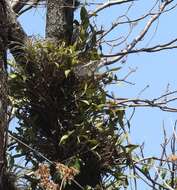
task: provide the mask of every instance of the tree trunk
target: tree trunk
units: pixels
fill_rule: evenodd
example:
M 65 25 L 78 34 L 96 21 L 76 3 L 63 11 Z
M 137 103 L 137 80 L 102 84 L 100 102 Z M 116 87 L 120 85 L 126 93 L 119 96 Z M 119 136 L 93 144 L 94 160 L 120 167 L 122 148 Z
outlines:
M 46 30 L 46 38 L 55 42 L 65 41 L 68 44 L 72 43 L 71 42 L 73 30 L 74 7 L 76 5 L 76 1 L 74 0 L 48 0 L 47 5 L 47 9 Z M 84 187 L 87 185 L 94 187 L 98 184 L 99 184 L 100 178 L 100 172 L 98 166 L 98 161 L 92 153 L 87 153 L 85 158 L 82 158 L 85 160 L 89 160 L 87 164 L 81 167 L 80 172 L 80 173 L 76 178 L 77 183 Z M 73 183 L 71 185 L 67 185 L 64 190 L 77 190 L 81 189 L 77 184 Z
M 47 3 L 47 10 L 46 29 L 46 37 L 50 39 L 57 40 L 57 41 L 64 40 L 69 43 L 70 42 L 72 37 L 74 10 L 74 4 L 75 0 L 48 0 Z
M 6 160 L 5 158 L 6 144 L 7 119 L 7 77 L 5 69 L 3 65 L 4 65 L 4 61 L 2 57 L 2 53 L 0 53 L 0 88 L 0 190 L 3 189 L 3 185 L 2 181 L 5 170 L 5 166 Z M 0 46 L 0 51 L 2 52 L 1 48 Z M 0 42 L 1 44 L 1 39 Z
M 5 154 L 6 150 L 6 140 L 7 122 L 7 77 L 5 65 L 6 65 L 6 56 L 7 34 L 8 27 L 7 18 L 5 7 L 5 2 L 2 0 L 0 2 L 0 190 L 2 190 L 4 189 L 3 184 L 3 178 L 5 170 L 6 162 Z

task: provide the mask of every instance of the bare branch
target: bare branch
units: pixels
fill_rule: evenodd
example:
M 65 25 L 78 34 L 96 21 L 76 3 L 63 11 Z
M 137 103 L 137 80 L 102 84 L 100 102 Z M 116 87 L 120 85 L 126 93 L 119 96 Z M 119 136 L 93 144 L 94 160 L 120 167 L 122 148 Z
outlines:
M 90 18 L 95 15 L 99 12 L 105 9 L 114 5 L 118 5 L 128 3 L 136 1 L 134 0 L 116 0 L 112 1 L 108 1 L 99 7 L 89 15 L 89 19 Z
M 32 8 L 37 6 L 38 4 L 39 6 L 39 2 L 45 1 L 43 0 L 16 0 L 14 1 L 12 0 L 11 5 L 10 3 L 12 10 L 13 8 L 13 10 L 17 15 L 18 16 L 19 16 L 23 13 L 31 9 Z
M 138 170 L 140 173 L 143 174 L 143 176 L 149 181 L 152 183 L 153 186 L 154 184 L 164 189 L 168 190 L 168 188 L 167 188 L 161 184 L 156 181 L 155 181 L 152 179 L 151 176 L 148 175 L 148 174 L 145 173 L 145 172 L 143 172 L 143 170 L 136 165 L 135 165 L 136 170 Z M 148 185 L 151 186 L 151 185 L 149 185 L 149 183 L 147 183 Z M 138 173 L 137 174 L 138 174 Z M 139 175 L 138 175 L 139 176 Z M 141 179 L 142 179 L 142 178 Z M 156 189 L 156 188 L 155 189 Z
M 122 52 L 112 55 L 103 55 L 103 57 L 109 57 L 120 56 L 124 56 L 129 54 L 138 53 L 145 52 L 149 53 L 156 52 L 164 50 L 175 49 L 177 48 L 177 45 L 172 45 L 177 42 L 177 38 L 176 38 L 174 39 L 169 42 L 163 44 L 159 44 L 148 48 L 143 48 L 131 50 L 126 52 Z
M 107 59 L 103 58 L 100 64 L 100 66 L 109 65 L 114 63 L 120 60 L 126 55 L 130 53 L 135 53 L 135 50 L 137 53 L 137 50 L 132 49 L 145 37 L 145 36 L 154 22 L 158 19 L 160 15 L 164 12 L 166 7 L 172 2 L 174 1 L 172 0 L 166 0 L 168 1 L 164 1 L 160 7 L 158 12 L 157 13 L 152 15 L 150 19 L 147 23 L 144 28 L 139 34 L 136 38 L 134 38 L 130 44 L 124 49 L 122 50 L 118 53 L 113 55 L 109 55 L 110 59 Z M 158 50 L 157 47 L 153 50 L 155 51 L 159 51 L 159 48 Z M 167 49 L 167 47 L 162 47 L 163 49 Z M 146 50 L 149 48 L 145 48 L 144 51 Z M 151 51 L 153 51 L 152 49 Z M 149 50 L 150 52 L 150 49 Z M 104 55 L 103 56 L 104 58 Z
M 165 94 L 165 95 L 158 97 L 160 98 L 155 98 L 151 100 L 147 99 L 133 98 L 135 99 L 127 98 L 116 98 L 108 94 L 106 95 L 110 98 L 114 100 L 116 105 L 111 106 L 114 107 L 134 107 L 132 108 L 141 107 L 155 107 L 161 109 L 162 111 L 173 112 L 177 112 L 177 108 L 168 106 L 167 104 L 170 102 L 175 101 L 177 100 L 177 97 L 169 98 L 170 99 L 160 101 L 162 97 L 166 97 L 172 94 L 176 94 L 177 92 L 177 91 L 173 91 L 173 92 Z
M 26 0 L 20 1 L 22 0 L 15 0 L 17 1 L 13 1 L 11 5 L 11 6 L 14 11 L 14 12 L 18 14 L 21 10 L 21 8 L 22 10 L 24 6 L 28 4 L 27 3 L 31 0 Z

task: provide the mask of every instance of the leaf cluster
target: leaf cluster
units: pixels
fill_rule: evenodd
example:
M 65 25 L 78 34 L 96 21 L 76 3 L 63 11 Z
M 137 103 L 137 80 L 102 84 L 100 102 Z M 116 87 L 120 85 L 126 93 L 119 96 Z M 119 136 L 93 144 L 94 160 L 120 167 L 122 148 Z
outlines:
M 9 95 L 12 105 L 15 109 L 15 115 L 18 119 L 19 125 L 12 134 L 36 151 L 32 151 L 23 145 L 17 142 L 8 146 L 10 150 L 15 149 L 17 153 L 16 157 L 24 156 L 26 160 L 26 164 L 30 162 L 36 168 L 38 164 L 46 160 L 37 153 L 39 152 L 53 162 L 60 162 L 78 168 L 80 171 L 76 178 L 80 185 L 94 187 L 104 181 L 104 176 L 111 175 L 116 179 L 119 179 L 119 186 L 127 185 L 127 179 L 124 173 L 125 169 L 131 163 L 127 161 L 130 157 L 133 149 L 125 146 L 125 138 L 123 126 L 124 113 L 124 109 L 116 109 L 115 102 L 106 98 L 106 92 L 104 87 L 105 81 L 110 82 L 115 79 L 110 79 L 110 74 L 95 79 L 94 74 L 86 79 L 80 79 L 75 71 L 75 67 L 89 62 L 90 58 L 81 56 L 76 45 L 67 46 L 63 43 L 58 44 L 48 41 L 35 40 L 28 42 L 24 48 L 26 64 L 22 65 L 18 65 L 18 63 L 11 63 L 11 70 L 9 76 L 9 81 L 10 91 Z M 103 185 L 111 186 L 112 180 Z M 113 186 L 113 189 L 118 188 Z M 95 55 L 95 48 L 93 50 Z

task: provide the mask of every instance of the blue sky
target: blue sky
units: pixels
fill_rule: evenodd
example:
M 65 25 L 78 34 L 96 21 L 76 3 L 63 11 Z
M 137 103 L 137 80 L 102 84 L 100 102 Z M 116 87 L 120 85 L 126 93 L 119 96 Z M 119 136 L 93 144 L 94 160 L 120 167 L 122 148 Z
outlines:
M 125 65 L 123 65 L 123 69 L 118 73 L 118 76 L 124 76 L 128 72 L 129 68 L 137 68 L 137 71 L 130 76 L 128 80 L 137 84 L 133 85 L 122 84 L 111 90 L 119 96 L 126 97 L 137 97 L 138 93 L 148 85 L 150 86 L 142 93 L 141 98 L 155 98 L 165 93 L 167 85 L 170 84 L 170 90 L 177 90 L 177 50 L 172 50 L 149 54 L 145 53 L 130 55 Z M 131 139 L 133 143 L 142 144 L 140 143 L 145 142 L 145 151 L 146 155 L 151 156 L 159 155 L 160 151 L 160 143 L 162 143 L 162 131 L 163 121 L 170 137 L 174 123 L 177 118 L 177 113 L 169 113 L 163 112 L 155 108 L 137 108 L 131 123 Z M 158 25 L 154 38 L 151 40 L 151 44 L 155 44 L 161 42 L 165 42 L 177 36 L 177 29 L 176 25 L 177 11 L 175 10 L 163 15 L 160 20 L 153 25 L 144 42 L 141 42 L 142 45 L 147 43 L 152 36 L 152 34 L 156 29 L 157 23 Z M 24 27 L 25 31 L 30 35 L 36 35 L 44 36 L 45 30 L 45 9 L 37 9 L 29 12 L 20 17 L 20 21 Z M 110 8 L 102 12 L 96 20 L 99 25 L 104 25 L 106 29 L 109 26 L 112 20 L 116 19 L 120 15 L 124 13 L 127 6 L 116 7 L 114 9 Z M 152 6 L 153 0 L 142 0 L 136 2 L 135 6 L 132 9 L 129 14 L 133 18 L 134 18 L 146 11 L 148 7 Z M 116 29 L 109 37 L 113 37 L 125 32 L 127 28 Z M 132 37 L 139 31 L 141 30 L 145 23 L 138 25 Z

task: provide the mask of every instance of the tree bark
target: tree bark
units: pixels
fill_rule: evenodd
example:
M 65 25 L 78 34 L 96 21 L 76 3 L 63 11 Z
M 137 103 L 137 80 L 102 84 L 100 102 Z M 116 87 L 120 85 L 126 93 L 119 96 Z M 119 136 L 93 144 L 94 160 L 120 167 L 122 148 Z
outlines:
M 69 43 L 70 43 L 72 36 L 73 27 L 74 9 L 74 0 L 48 0 L 47 3 L 47 10 L 46 29 L 46 37 L 50 39 L 57 40 L 57 41 L 64 40 Z
M 6 52 L 8 47 L 16 60 L 16 62 L 21 64 L 23 55 L 23 48 L 21 48 L 24 44 L 27 39 L 28 39 L 26 34 L 19 23 L 16 18 L 16 15 L 9 4 L 10 3 L 6 0 L 0 0 L 0 190 L 8 190 L 12 189 L 9 184 L 8 178 L 6 170 L 6 153 L 7 133 L 8 129 L 7 114 L 8 101 L 7 72 L 7 57 Z M 15 187 L 12 188 L 15 189 Z
M 8 32 L 8 47 L 10 50 L 10 51 L 18 64 L 23 64 L 24 57 L 24 53 L 23 49 L 24 49 L 23 47 L 25 43 L 28 39 L 28 37 L 24 30 L 23 29 L 20 24 L 17 20 L 17 18 L 16 13 L 15 13 L 7 0 L 3 0 L 6 1 L 6 10 L 7 14 Z
M 3 178 L 5 170 L 6 162 L 5 154 L 6 150 L 6 143 L 7 119 L 7 83 L 6 64 L 6 58 L 7 38 L 8 25 L 7 18 L 7 13 L 5 8 L 6 6 L 5 1 L 1 0 L 0 3 L 0 190 L 2 189 L 3 190 L 4 189 L 3 184 Z

